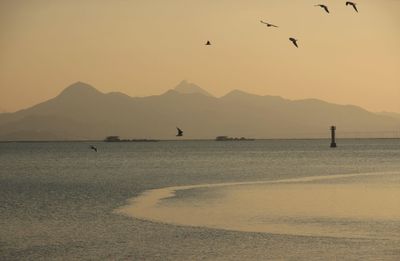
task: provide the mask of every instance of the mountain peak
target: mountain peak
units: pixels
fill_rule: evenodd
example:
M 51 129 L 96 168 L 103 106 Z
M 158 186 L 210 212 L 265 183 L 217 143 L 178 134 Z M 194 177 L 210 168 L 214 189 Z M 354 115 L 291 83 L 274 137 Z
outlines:
M 251 97 L 258 96 L 258 95 L 253 94 L 242 91 L 242 90 L 235 89 L 229 92 L 225 95 L 224 94 L 223 98 L 234 97 L 244 97 L 247 96 L 245 97 L 253 96 Z
M 78 82 L 72 84 L 67 87 L 61 92 L 59 96 L 72 95 L 76 95 L 74 94 L 80 95 L 99 94 L 101 94 L 102 93 L 92 86 L 86 83 L 78 81 Z
M 186 81 L 187 80 L 184 80 L 180 82 L 173 90 L 179 93 L 186 94 L 192 94 L 196 93 L 211 97 L 213 97 L 214 96 L 197 85 Z

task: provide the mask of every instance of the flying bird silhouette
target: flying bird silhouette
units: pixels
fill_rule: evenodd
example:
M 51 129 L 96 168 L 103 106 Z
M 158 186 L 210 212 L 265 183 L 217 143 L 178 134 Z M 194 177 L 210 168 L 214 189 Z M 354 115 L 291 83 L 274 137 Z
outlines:
M 354 9 L 357 13 L 358 11 L 358 10 L 356 6 L 356 3 L 348 1 L 346 2 L 346 6 L 351 5 Z
M 292 38 L 289 38 L 289 39 L 296 47 L 297 49 L 298 47 L 297 42 L 298 40 L 294 38 L 290 37 Z
M 96 147 L 92 145 L 90 145 L 90 149 L 91 149 L 96 152 L 98 151 Z
M 260 21 L 261 23 L 267 25 L 267 27 L 274 27 L 278 28 L 279 27 L 273 24 L 267 23 L 269 22 L 265 22 L 261 20 Z
M 205 45 L 209 45 L 207 46 L 211 45 L 211 42 L 210 41 L 207 41 Z
M 317 4 L 319 5 L 314 5 L 320 7 L 326 11 L 328 13 L 330 13 L 328 7 L 327 6 L 322 4 Z
M 176 127 L 176 128 L 178 132 L 178 133 L 175 135 L 179 137 L 183 136 L 183 132 L 180 128 Z

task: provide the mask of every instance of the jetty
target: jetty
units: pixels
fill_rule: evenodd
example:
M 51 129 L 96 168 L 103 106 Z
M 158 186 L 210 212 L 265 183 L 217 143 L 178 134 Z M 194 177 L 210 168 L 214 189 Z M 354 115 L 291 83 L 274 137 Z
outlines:
M 254 141 L 255 139 L 248 138 L 242 137 L 239 138 L 237 137 L 220 136 L 217 136 L 215 140 L 218 141 Z
M 150 139 L 120 139 L 119 136 L 109 136 L 104 139 L 104 142 L 157 142 L 160 140 Z

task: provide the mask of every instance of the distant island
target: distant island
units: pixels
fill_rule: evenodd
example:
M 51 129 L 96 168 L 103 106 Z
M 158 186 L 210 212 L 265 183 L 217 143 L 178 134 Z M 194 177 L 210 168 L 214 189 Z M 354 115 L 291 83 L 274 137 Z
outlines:
M 253 141 L 256 139 L 251 139 L 243 137 L 237 138 L 239 137 L 235 137 L 221 136 L 217 136 L 215 140 L 218 141 Z
M 104 142 L 157 142 L 160 140 L 150 139 L 120 139 L 119 136 L 109 136 L 104 139 Z
M 64 89 L 58 96 L 26 109 L 11 113 L 0 113 L 0 141 L 77 140 L 101 140 L 110 135 L 117 134 L 121 137 L 151 137 L 155 139 L 166 140 L 176 139 L 176 126 L 180 126 L 185 132 L 185 139 L 212 139 L 221 134 L 229 136 L 225 140 L 235 140 L 234 135 L 238 133 L 242 136 L 259 139 L 302 138 L 330 138 L 330 126 L 334 125 L 338 127 L 337 138 L 354 138 L 377 137 L 383 138 L 400 137 L 400 115 L 393 113 L 373 113 L 356 106 L 334 104 L 315 99 L 291 100 L 276 96 L 264 96 L 247 93 L 239 90 L 234 90 L 221 97 L 216 97 L 194 84 L 185 81 L 162 94 L 144 97 L 131 97 L 119 92 L 103 93 L 86 83 L 78 82 Z M 156 141 L 144 139 L 127 140 L 119 138 L 108 140 L 114 142 L 125 142 Z

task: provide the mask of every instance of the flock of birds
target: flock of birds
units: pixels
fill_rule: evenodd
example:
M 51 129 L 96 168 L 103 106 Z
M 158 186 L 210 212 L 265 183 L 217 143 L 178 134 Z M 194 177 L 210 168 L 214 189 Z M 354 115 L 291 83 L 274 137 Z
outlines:
M 344 4 L 347 6 L 351 6 L 357 12 L 358 12 L 357 5 L 355 2 L 348 1 Z M 330 12 L 328 6 L 323 4 L 319 4 L 314 6 L 322 8 L 325 12 L 329 14 Z M 268 27 L 274 27 L 278 28 L 278 26 L 261 20 L 260 22 Z M 298 40 L 292 37 L 289 38 L 289 39 L 296 48 L 298 48 L 297 40 L 298 42 Z M 211 44 L 210 40 L 209 42 L 208 40 L 205 45 L 210 46 Z
M 356 4 L 356 3 L 348 1 L 344 4 L 346 4 L 346 6 L 352 6 L 355 11 L 358 12 L 358 10 Z M 319 5 L 314 5 L 320 7 L 326 11 L 328 13 L 330 13 L 328 8 L 327 6 L 322 4 L 317 4 Z
M 358 10 L 355 2 L 348 1 L 344 4 L 347 6 L 351 6 L 357 13 L 358 11 Z M 328 6 L 323 4 L 319 4 L 314 6 L 322 8 L 325 12 L 329 14 L 330 12 Z M 273 27 L 278 28 L 278 26 L 261 20 L 260 22 L 268 27 Z M 177 132 L 176 136 L 178 137 L 182 137 L 183 135 L 183 130 L 176 126 Z M 298 48 L 297 39 L 290 37 L 289 39 L 293 44 L 296 48 Z M 99 150 L 94 146 L 90 144 L 90 149 L 91 149 L 96 152 Z M 212 45 L 210 41 L 207 41 L 205 45 L 207 46 L 211 46 Z

